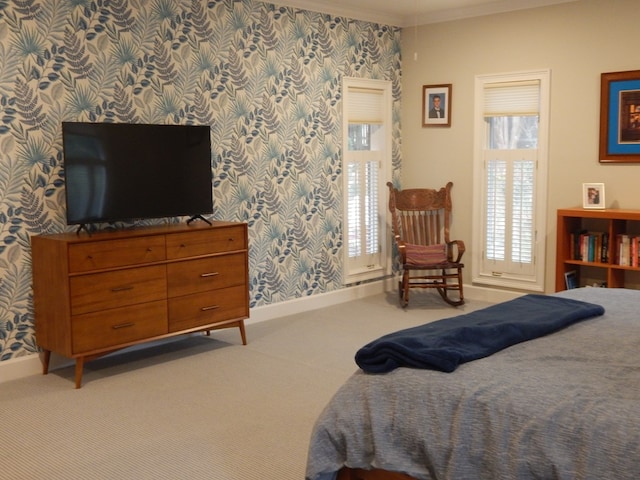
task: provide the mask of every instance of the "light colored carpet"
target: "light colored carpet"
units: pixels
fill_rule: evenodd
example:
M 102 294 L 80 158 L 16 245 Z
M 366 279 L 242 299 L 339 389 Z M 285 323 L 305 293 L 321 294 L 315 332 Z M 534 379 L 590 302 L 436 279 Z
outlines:
M 416 293 L 406 311 L 398 307 L 397 293 L 378 295 L 335 306 L 247 326 L 248 345 L 242 347 L 237 329 L 214 331 L 211 337 L 194 336 L 140 350 L 124 352 L 86 364 L 82 389 L 73 389 L 74 368 L 60 368 L 46 376 L 36 375 L 3 384 L 0 390 L 0 422 L 3 444 L 0 478 L 21 480 L 124 479 L 303 480 L 309 437 L 316 418 L 340 385 L 357 369 L 353 357 L 358 348 L 385 333 L 478 309 L 489 304 L 471 301 L 457 309 L 447 306 L 432 292 Z

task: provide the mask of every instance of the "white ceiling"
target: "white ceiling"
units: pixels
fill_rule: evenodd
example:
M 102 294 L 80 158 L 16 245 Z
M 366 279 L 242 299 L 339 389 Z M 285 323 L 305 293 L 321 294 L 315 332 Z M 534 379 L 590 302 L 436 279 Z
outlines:
M 579 0 L 270 0 L 265 0 L 270 3 L 361 20 L 403 27 L 433 23 L 505 12 L 571 2 Z

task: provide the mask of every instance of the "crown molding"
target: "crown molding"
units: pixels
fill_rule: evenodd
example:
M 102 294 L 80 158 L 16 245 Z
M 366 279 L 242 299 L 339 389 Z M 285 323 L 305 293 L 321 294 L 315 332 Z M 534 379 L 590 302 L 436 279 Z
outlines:
M 516 11 L 543 7 L 567 3 L 573 3 L 580 0 L 500 0 L 494 2 L 486 3 L 474 6 L 459 8 L 454 8 L 418 15 L 410 15 L 404 17 L 401 26 L 405 27 L 419 25 L 431 24 L 464 19 L 498 14 Z
M 295 8 L 316 12 L 323 13 L 386 25 L 401 26 L 404 20 L 402 14 L 394 14 L 374 9 L 368 8 L 353 7 L 348 5 L 343 2 L 339 3 L 334 3 L 311 0 L 279 0 L 273 4 Z
M 566 3 L 576 2 L 581 0 L 498 0 L 469 7 L 452 8 L 419 14 L 414 12 L 406 14 L 387 5 L 393 5 L 392 1 L 387 0 L 385 10 L 373 8 L 364 8 L 357 6 L 351 6 L 348 1 L 343 0 L 333 1 L 307 0 L 279 0 L 273 3 L 277 5 L 361 20 L 379 24 L 406 27 L 444 22 L 474 17 L 484 16 Z

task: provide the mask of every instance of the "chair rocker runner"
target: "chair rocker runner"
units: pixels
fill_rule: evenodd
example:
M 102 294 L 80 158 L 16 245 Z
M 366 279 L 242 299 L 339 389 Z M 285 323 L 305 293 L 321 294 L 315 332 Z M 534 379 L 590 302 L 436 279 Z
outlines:
M 392 215 L 392 228 L 402 267 L 402 277 L 399 283 L 399 294 L 403 308 L 408 305 L 410 288 L 436 288 L 443 300 L 453 306 L 458 306 L 464 304 L 462 272 L 464 265 L 460 262 L 465 250 L 465 243 L 460 240 L 449 240 L 452 209 L 451 194 L 452 182 L 439 189 L 416 189 L 398 190 L 388 181 L 389 195 L 389 209 Z

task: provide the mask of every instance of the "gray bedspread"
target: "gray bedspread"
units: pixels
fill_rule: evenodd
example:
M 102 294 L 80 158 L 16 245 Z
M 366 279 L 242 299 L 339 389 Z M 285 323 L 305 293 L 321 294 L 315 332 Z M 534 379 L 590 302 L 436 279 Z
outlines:
M 561 292 L 556 295 L 599 304 L 605 307 L 605 314 L 582 322 L 550 335 L 510 347 L 489 357 L 461 365 L 454 373 L 403 368 L 379 375 L 358 371 L 342 386 L 320 416 L 313 430 L 308 457 L 306 479 L 311 480 L 331 480 L 342 466 L 367 469 L 378 468 L 406 473 L 418 479 L 431 480 L 515 480 L 640 479 L 640 290 L 582 288 Z

